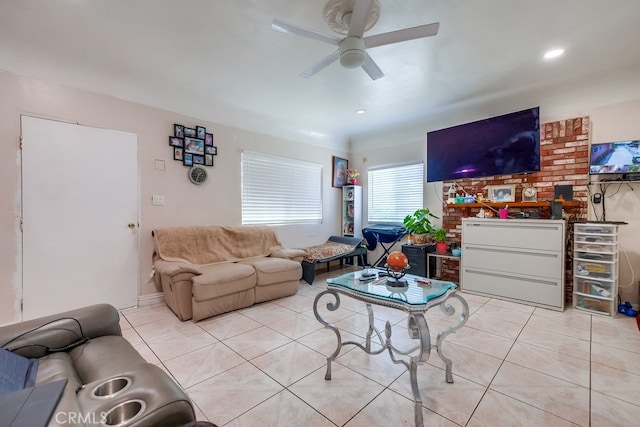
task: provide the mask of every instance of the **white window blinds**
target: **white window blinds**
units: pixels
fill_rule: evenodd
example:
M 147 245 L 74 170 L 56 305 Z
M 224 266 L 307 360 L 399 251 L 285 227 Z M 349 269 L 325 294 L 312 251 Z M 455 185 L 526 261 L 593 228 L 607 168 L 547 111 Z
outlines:
M 250 151 L 243 151 L 242 159 L 242 225 L 268 224 L 272 225 L 287 224 L 322 223 L 322 165 L 315 163 Z
M 368 173 L 368 223 L 402 223 L 405 216 L 423 207 L 424 163 L 416 163 L 370 169 Z

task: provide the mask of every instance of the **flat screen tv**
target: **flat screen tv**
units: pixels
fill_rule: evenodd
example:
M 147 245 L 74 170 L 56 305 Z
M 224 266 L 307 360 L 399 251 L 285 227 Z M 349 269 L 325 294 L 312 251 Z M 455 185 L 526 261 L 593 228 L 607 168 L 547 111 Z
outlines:
M 622 141 L 599 143 L 592 143 L 590 151 L 589 173 L 592 175 L 603 174 L 636 173 L 640 172 L 640 140 L 630 140 L 628 141 Z
M 427 133 L 427 182 L 451 180 L 533 172 L 540 170 L 540 138 L 539 107 L 524 110 Z

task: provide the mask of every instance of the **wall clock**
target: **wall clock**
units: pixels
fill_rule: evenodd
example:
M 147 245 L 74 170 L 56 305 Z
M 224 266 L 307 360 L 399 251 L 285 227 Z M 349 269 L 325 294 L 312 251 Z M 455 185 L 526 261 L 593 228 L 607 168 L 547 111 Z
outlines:
M 525 187 L 522 192 L 522 201 L 525 202 L 536 202 L 537 200 L 537 189 L 532 186 L 528 186 L 530 187 Z
M 206 169 L 202 166 L 198 165 L 195 165 L 190 168 L 188 172 L 188 176 L 191 182 L 196 185 L 200 185 L 207 181 L 208 173 Z

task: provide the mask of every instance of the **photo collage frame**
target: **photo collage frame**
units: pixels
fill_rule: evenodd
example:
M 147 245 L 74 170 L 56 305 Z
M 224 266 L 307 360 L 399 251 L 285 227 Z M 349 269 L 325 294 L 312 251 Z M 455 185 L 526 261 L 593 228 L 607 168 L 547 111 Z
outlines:
M 195 164 L 214 167 L 214 158 L 217 154 L 217 146 L 214 145 L 214 138 L 212 133 L 207 133 L 205 127 L 199 126 L 192 128 L 179 124 L 174 124 L 174 135 L 169 137 L 169 144 L 173 149 L 173 156 L 174 160 L 180 161 L 186 166 L 192 166 Z

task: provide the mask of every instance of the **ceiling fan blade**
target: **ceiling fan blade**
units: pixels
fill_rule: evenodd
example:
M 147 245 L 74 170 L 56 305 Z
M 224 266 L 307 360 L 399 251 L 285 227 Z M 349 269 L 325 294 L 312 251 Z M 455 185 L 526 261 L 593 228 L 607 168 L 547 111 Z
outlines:
M 325 42 L 332 45 L 338 46 L 341 40 L 341 39 L 311 30 L 296 26 L 282 21 L 274 18 L 271 28 L 275 30 L 300 36 L 310 39 Z
M 364 40 L 367 48 L 371 48 L 410 40 L 427 37 L 437 35 L 439 27 L 439 22 L 436 23 L 428 24 L 380 34 L 365 37 Z
M 372 0 L 356 0 L 349 24 L 349 29 L 348 36 L 353 37 L 362 37 L 364 33 L 369 14 L 372 4 Z
M 339 58 L 340 54 L 339 50 L 337 50 L 331 54 L 315 64 L 311 67 L 300 74 L 300 77 L 309 78 L 320 71 L 328 66 Z
M 369 55 L 365 51 L 365 58 L 362 67 L 367 74 L 369 75 L 372 80 L 376 80 L 380 78 L 384 77 L 384 73 L 381 70 Z

